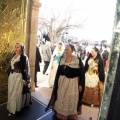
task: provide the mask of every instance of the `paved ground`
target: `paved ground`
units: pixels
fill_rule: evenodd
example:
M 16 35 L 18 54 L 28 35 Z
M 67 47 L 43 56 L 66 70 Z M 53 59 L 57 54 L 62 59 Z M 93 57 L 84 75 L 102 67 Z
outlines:
M 43 68 L 43 64 L 44 63 L 40 64 L 41 72 L 38 72 L 38 76 L 37 74 L 38 80 L 38 84 L 39 88 L 35 88 L 37 89 L 35 91 L 37 92 L 32 93 L 32 97 L 33 96 L 45 104 L 48 104 L 48 102 L 50 98 L 52 90 L 53 89 L 49 88 L 48 83 L 48 77 L 47 75 L 43 75 L 42 72 Z M 97 120 L 99 109 L 99 107 L 94 107 L 83 105 L 82 110 L 82 114 L 78 116 L 78 120 Z

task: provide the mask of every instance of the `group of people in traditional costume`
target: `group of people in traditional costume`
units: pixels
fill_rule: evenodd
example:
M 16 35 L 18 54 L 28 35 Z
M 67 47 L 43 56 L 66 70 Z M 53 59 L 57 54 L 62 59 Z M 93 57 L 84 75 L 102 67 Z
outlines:
M 75 49 L 74 46 L 75 45 L 70 44 L 66 45 L 66 46 L 62 56 L 59 61 L 59 63 L 56 74 L 54 77 L 54 82 L 53 89 L 52 93 L 51 98 L 48 105 L 46 109 L 50 107 L 55 112 L 58 119 L 63 120 L 76 120 L 78 114 L 81 114 L 82 107 L 82 103 L 84 103 L 92 106 L 97 105 L 97 106 L 100 105 L 103 91 L 104 85 L 105 76 L 104 67 L 104 62 L 99 52 L 98 48 L 94 47 L 92 48 L 91 52 L 86 60 L 85 65 L 83 65 L 81 58 L 78 57 L 73 54 Z M 52 67 L 52 71 L 54 69 L 53 65 Z
M 54 50 L 53 53 L 51 57 L 51 61 L 49 61 L 49 68 L 46 61 L 44 61 L 48 69 L 49 86 L 52 88 L 52 94 L 50 100 L 46 109 L 50 108 L 55 112 L 58 119 L 63 120 L 75 120 L 77 119 L 77 115 L 81 114 L 82 110 L 82 103 L 85 103 L 93 106 L 96 105 L 100 105 L 103 91 L 105 77 L 104 66 L 104 62 L 100 54 L 98 48 L 94 47 L 86 60 L 85 65 L 83 63 L 80 57 L 76 56 L 73 54 L 75 49 L 73 44 L 69 44 L 65 45 L 61 42 L 60 41 Z M 25 55 L 24 50 L 24 46 L 20 43 L 16 43 L 15 48 L 15 56 L 12 58 L 11 63 L 11 71 L 9 76 L 8 85 L 8 99 L 7 108 L 9 112 L 9 115 L 14 114 L 18 111 L 27 106 L 31 103 L 31 98 L 29 82 L 30 84 L 30 76 L 29 61 L 27 56 Z M 45 75 L 46 68 L 44 68 L 44 73 Z

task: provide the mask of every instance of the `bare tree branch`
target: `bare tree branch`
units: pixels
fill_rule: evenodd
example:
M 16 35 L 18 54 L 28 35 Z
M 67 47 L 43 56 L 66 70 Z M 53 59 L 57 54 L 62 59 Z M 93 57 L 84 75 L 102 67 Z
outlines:
M 39 18 L 39 24 L 40 24 L 42 29 L 46 29 L 47 31 L 47 33 L 52 43 L 56 42 L 58 36 L 62 34 L 64 34 L 70 29 L 78 28 L 78 29 L 83 27 L 83 21 L 78 23 L 71 23 L 72 16 L 76 10 L 68 11 L 64 12 L 64 16 L 65 14 L 64 18 L 59 16 L 61 15 L 58 10 L 58 14 L 56 15 L 52 9 L 52 15 L 53 16 L 49 17 L 49 19 L 44 18 L 43 16 Z

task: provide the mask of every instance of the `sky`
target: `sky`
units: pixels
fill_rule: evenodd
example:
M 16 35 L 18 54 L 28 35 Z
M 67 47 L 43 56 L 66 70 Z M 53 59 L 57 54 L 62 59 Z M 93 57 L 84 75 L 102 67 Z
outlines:
M 53 10 L 56 15 L 58 10 L 60 14 L 63 15 L 66 10 L 76 10 L 72 17 L 71 22 L 80 22 L 84 20 L 83 27 L 82 29 L 72 29 L 68 31 L 68 35 L 70 36 L 74 36 L 78 39 L 88 39 L 101 41 L 102 39 L 109 41 L 107 42 L 111 42 L 112 38 L 113 25 L 114 21 L 115 11 L 116 4 L 116 0 L 41 0 L 39 1 L 43 4 L 42 5 L 40 9 L 40 14 L 43 15 L 47 16 L 49 18 L 51 15 L 51 10 Z

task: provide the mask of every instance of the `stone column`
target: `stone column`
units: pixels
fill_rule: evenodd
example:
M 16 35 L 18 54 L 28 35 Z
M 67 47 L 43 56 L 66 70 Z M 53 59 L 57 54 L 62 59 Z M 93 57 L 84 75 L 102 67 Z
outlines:
M 107 120 L 112 120 L 110 119 L 115 120 L 120 120 L 120 111 L 119 113 L 120 109 L 120 53 L 119 55 L 118 64 L 117 65 L 117 69 L 114 82 L 112 94 L 109 107 L 107 116 Z
M 120 120 L 120 116 L 118 112 L 115 111 L 117 110 L 120 111 L 120 104 L 117 104 L 117 102 L 120 102 L 120 96 L 119 98 L 120 92 L 120 65 L 119 67 L 120 63 L 120 57 L 119 59 L 120 53 L 120 0 L 117 0 L 116 3 L 117 3 L 116 6 L 116 10 L 114 23 L 113 36 L 113 40 L 111 46 L 111 52 L 110 56 L 109 65 L 108 71 L 105 83 L 104 91 L 102 101 L 100 108 L 98 119 L 99 120 Z M 119 119 L 115 119 L 117 118 L 119 117 Z M 119 107 L 119 110 L 118 109 L 117 107 Z M 115 115 L 117 116 L 114 116 Z
M 27 24 L 26 31 L 27 29 L 26 34 L 27 32 L 26 37 L 26 42 L 27 52 L 29 59 L 30 65 L 30 69 L 31 73 L 30 71 L 31 79 L 31 88 L 32 88 L 31 90 L 32 92 L 35 91 L 34 77 L 35 65 L 35 59 L 36 51 L 37 37 L 38 21 L 38 17 L 39 9 L 41 5 L 40 1 L 38 0 L 28 0 L 27 16 Z

